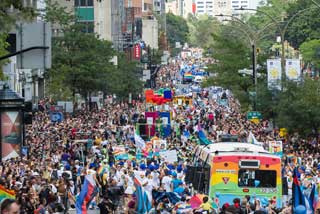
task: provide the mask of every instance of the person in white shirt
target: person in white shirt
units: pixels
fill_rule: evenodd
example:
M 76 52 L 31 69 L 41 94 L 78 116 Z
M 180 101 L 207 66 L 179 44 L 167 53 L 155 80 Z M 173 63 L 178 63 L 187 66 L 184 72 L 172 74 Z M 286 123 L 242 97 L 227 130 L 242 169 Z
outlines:
M 170 172 L 166 172 L 166 175 L 163 177 L 161 182 L 163 187 L 164 188 L 166 192 L 172 192 L 171 187 L 171 183 L 172 179 L 170 175 L 168 173 Z

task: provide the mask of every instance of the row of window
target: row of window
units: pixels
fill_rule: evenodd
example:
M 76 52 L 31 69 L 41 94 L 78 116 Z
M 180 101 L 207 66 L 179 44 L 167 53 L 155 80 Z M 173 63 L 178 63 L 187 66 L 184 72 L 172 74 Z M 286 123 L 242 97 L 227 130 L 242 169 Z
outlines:
M 247 1 L 232 1 L 232 4 L 239 4 L 239 3 L 243 4 L 247 4 L 249 2 Z
M 93 6 L 93 1 L 95 0 L 75 0 L 75 7 L 84 6 Z

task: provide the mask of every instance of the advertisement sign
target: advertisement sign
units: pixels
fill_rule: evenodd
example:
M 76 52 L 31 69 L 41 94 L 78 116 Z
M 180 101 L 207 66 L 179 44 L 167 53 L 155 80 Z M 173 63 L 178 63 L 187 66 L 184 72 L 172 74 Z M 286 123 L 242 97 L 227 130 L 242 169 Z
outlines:
M 282 141 L 269 141 L 269 152 L 281 157 L 282 157 L 283 153 L 283 150 Z
M 300 79 L 301 74 L 301 70 L 300 61 L 299 59 L 287 59 L 286 62 L 286 78 L 290 80 L 296 81 Z
M 280 59 L 268 59 L 267 62 L 268 81 L 268 88 L 271 89 L 281 89 L 281 63 Z
M 168 151 L 160 152 L 160 156 L 163 160 L 164 159 L 165 162 L 170 163 L 174 163 L 178 161 L 177 155 L 177 151 L 175 150 L 166 150 Z
M 20 153 L 20 149 L 22 138 L 21 129 L 22 131 L 22 120 L 21 113 L 17 111 L 9 111 L 5 112 L 1 112 L 1 148 L 2 156 L 1 156 L 3 161 L 12 158 L 19 157 Z
M 141 55 L 141 48 L 140 44 L 135 44 L 134 47 L 134 57 L 135 59 L 139 59 L 140 61 Z

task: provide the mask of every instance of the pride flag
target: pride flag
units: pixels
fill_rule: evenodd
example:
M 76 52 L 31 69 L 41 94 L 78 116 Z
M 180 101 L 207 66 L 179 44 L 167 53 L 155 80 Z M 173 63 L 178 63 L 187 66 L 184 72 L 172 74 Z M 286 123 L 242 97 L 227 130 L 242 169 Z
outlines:
M 149 212 L 150 211 L 152 207 L 151 202 L 150 202 L 146 193 L 143 189 L 143 188 L 139 180 L 135 177 L 134 179 L 134 183 L 136 190 L 137 203 L 137 207 L 136 209 L 137 213 L 141 214 L 145 214 Z
M 306 207 L 305 198 L 305 197 L 302 192 L 298 178 L 298 175 L 297 168 L 294 169 L 293 178 L 293 185 L 292 183 L 293 191 L 293 206 L 294 208 L 300 205 L 302 205 Z
M 90 203 L 95 196 L 97 192 L 96 189 L 96 185 L 93 175 L 87 175 L 85 178 L 85 180 L 83 186 L 79 195 L 76 200 L 76 213 L 79 214 L 87 214 L 87 209 Z
M 2 199 L 7 199 L 7 198 L 11 199 L 15 199 L 15 191 L 13 190 L 9 190 L 4 187 L 1 185 L 0 186 L 0 201 L 4 200 Z
M 102 175 L 106 172 L 107 168 L 103 166 L 100 166 L 97 171 L 97 172 L 99 176 L 104 176 Z

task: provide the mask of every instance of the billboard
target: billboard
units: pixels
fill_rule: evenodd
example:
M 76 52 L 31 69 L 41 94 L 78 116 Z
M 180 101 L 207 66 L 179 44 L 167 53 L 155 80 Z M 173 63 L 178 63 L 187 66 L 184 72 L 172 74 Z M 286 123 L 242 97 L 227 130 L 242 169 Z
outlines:
M 20 112 L 16 111 L 8 111 L 6 112 L 1 112 L 1 154 L 2 160 L 6 160 L 12 158 L 14 158 L 20 156 L 20 149 L 22 138 L 22 116 Z
M 287 59 L 286 62 L 286 78 L 293 81 L 297 81 L 299 80 L 301 75 L 301 71 L 300 60 L 298 59 Z
M 268 83 L 268 88 L 271 89 L 276 89 L 280 90 L 281 88 L 281 63 L 280 59 L 268 59 L 267 62 Z

